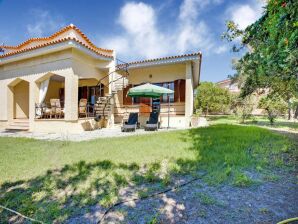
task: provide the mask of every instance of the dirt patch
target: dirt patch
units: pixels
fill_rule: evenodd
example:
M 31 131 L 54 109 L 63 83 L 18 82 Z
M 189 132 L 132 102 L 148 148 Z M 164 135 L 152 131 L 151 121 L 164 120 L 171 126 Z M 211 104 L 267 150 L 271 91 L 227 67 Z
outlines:
M 217 186 L 211 186 L 207 184 L 201 179 L 174 191 L 143 200 L 124 204 L 115 208 L 109 212 L 102 223 L 189 223 L 193 224 L 198 223 L 274 223 L 289 218 L 298 216 L 298 191 L 297 178 L 294 173 L 275 172 L 276 180 L 256 183 L 251 186 L 243 188 L 233 186 L 230 184 L 224 184 Z M 104 209 L 97 206 L 92 206 L 88 213 L 81 216 L 74 217 L 68 220 L 68 223 L 97 223 L 104 211 Z

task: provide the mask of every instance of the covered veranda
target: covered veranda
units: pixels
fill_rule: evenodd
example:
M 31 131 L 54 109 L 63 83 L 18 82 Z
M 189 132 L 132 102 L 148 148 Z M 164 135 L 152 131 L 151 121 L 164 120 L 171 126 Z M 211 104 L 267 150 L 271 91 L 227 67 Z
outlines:
M 65 109 L 65 77 L 58 75 L 54 74 L 50 74 L 44 79 L 39 80 L 36 82 L 39 88 L 39 96 L 38 103 L 35 104 L 35 119 L 51 120 L 54 119 L 64 119 L 66 114 Z M 78 118 L 91 118 L 95 116 L 95 104 L 98 98 L 99 97 L 103 96 L 108 92 L 108 88 L 102 84 L 98 84 L 98 79 L 94 78 L 79 78 L 78 81 L 78 85 L 77 92 L 78 96 L 77 101 L 73 102 L 77 104 Z

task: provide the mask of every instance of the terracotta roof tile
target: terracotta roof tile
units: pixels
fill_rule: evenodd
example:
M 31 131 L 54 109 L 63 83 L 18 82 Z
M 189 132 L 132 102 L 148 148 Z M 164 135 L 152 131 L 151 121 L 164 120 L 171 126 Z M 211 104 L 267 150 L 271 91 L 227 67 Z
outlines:
M 50 45 L 62 42 L 68 40 L 74 40 L 79 43 L 98 54 L 107 57 L 112 57 L 113 50 L 106 49 L 95 46 L 83 32 L 78 28 L 72 24 L 70 24 L 70 25 L 63 28 L 57 32 L 48 37 L 35 38 L 31 38 L 20 44 L 16 46 L 2 46 L 3 48 L 8 49 L 15 50 L 15 51 L 0 55 L 0 58 L 4 58 L 4 57 L 24 52 Z M 88 44 L 89 45 L 87 45 L 75 38 L 67 37 L 69 38 L 63 38 L 58 40 L 52 41 L 55 38 L 61 34 L 72 29 L 76 31 L 77 31 Z M 23 49 L 20 49 L 23 47 L 33 42 L 37 42 L 40 41 L 50 41 L 36 46 Z M 105 52 L 106 54 L 102 53 Z
M 102 53 L 87 45 L 75 38 L 69 37 L 61 39 L 60 39 L 53 41 L 52 41 L 42 44 L 32 47 L 19 50 L 18 50 L 1 55 L 0 54 L 0 58 L 2 58 L 13 55 L 29 51 L 44 47 L 56 44 L 70 40 L 76 41 L 78 43 L 82 45 L 88 49 L 94 52 L 99 55 L 106 57 L 112 58 L 114 56 L 108 55 L 102 54 Z
M 152 59 L 143 60 L 131 62 L 124 64 L 120 64 L 116 66 L 119 68 L 120 68 L 127 65 L 128 63 L 128 65 L 139 64 L 151 62 L 166 60 L 171 59 L 183 58 L 184 57 L 197 56 L 199 55 L 200 56 L 202 55 L 201 52 L 197 52 L 197 53 L 186 54 L 182 55 L 171 56 L 158 58 Z

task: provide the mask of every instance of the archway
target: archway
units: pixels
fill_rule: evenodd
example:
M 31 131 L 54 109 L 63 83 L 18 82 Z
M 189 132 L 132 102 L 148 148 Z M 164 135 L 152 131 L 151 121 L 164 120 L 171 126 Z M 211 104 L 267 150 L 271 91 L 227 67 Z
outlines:
M 39 89 L 39 94 L 38 101 L 35 102 L 36 107 L 35 110 L 36 115 L 35 113 L 36 118 L 42 119 L 46 118 L 64 118 L 64 95 L 65 81 L 65 77 L 52 73 L 47 73 L 47 74 L 41 77 L 35 81 Z
M 12 107 L 12 118 L 15 119 L 28 119 L 29 117 L 29 82 L 26 81 L 21 79 L 17 79 L 9 85 L 9 87 L 12 93 L 13 102 Z

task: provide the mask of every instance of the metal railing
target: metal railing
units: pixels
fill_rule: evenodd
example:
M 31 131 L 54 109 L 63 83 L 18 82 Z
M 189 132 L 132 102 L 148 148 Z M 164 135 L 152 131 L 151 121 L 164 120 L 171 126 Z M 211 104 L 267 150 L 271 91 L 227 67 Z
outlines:
M 119 69 L 115 69 L 117 70 L 111 72 L 107 75 L 102 78 L 98 81 L 97 86 L 101 86 L 99 87 L 101 88 L 102 81 L 108 78 L 109 80 L 110 76 L 117 72 L 122 71 L 126 72 L 125 73 L 125 75 L 121 75 L 120 77 L 116 79 L 113 79 L 107 83 L 110 88 L 110 84 L 115 83 L 119 80 L 123 79 L 122 80 L 123 84 L 123 89 L 125 85 L 125 80 L 129 75 L 128 69 L 129 65 L 128 63 L 124 62 L 119 59 L 116 59 L 118 65 L 118 61 L 124 64 L 121 67 L 115 66 Z M 115 88 L 114 91 L 112 86 L 111 89 L 112 87 L 111 94 L 109 97 L 108 96 L 106 102 L 104 106 L 102 114 L 105 119 L 105 111 L 107 107 L 107 105 L 109 105 L 111 100 L 114 96 L 114 95 L 117 91 Z M 95 111 L 95 115 L 96 117 L 96 113 Z M 101 89 L 100 90 L 101 92 Z
M 125 75 L 118 78 L 119 79 L 113 80 L 108 82 L 108 85 L 121 79 L 123 79 L 123 80 L 129 76 L 129 74 L 128 70 L 129 64 L 120 60 L 121 59 L 116 59 L 118 63 L 118 61 L 119 61 L 124 63 L 122 67 L 118 69 L 115 69 L 117 70 L 111 72 L 102 78 L 98 81 L 97 86 L 101 84 L 103 80 L 107 79 L 108 78 L 115 73 L 119 71 L 124 71 L 125 73 Z
M 35 119 L 64 119 L 65 116 L 65 112 L 64 107 L 54 106 L 49 106 L 46 104 L 41 104 L 43 105 L 37 104 L 35 104 Z M 90 116 L 91 118 L 95 117 L 95 105 L 89 104 L 89 102 L 86 106 L 82 106 L 78 105 L 78 117 L 80 118 L 85 117 L 89 118 Z
M 50 119 L 54 118 L 56 119 L 60 119 L 64 118 L 64 107 L 58 106 L 52 106 L 54 105 L 49 106 L 46 104 L 35 104 L 35 118 L 38 119 Z
M 120 115 L 118 116 L 127 115 L 132 112 L 137 112 L 141 114 L 150 114 L 152 110 L 153 111 L 157 111 L 159 114 L 163 115 L 162 114 L 168 115 L 166 114 L 175 115 L 185 115 L 185 109 L 184 111 L 185 105 L 183 104 L 184 105 L 170 104 L 171 105 L 166 104 L 168 105 L 163 105 L 156 107 L 148 106 L 136 105 L 116 106 L 114 108 L 119 111 L 114 112 L 114 115 Z M 149 110 L 151 111 L 146 111 L 146 109 L 151 109 Z M 145 109 L 143 112 L 142 108 L 144 108 Z

